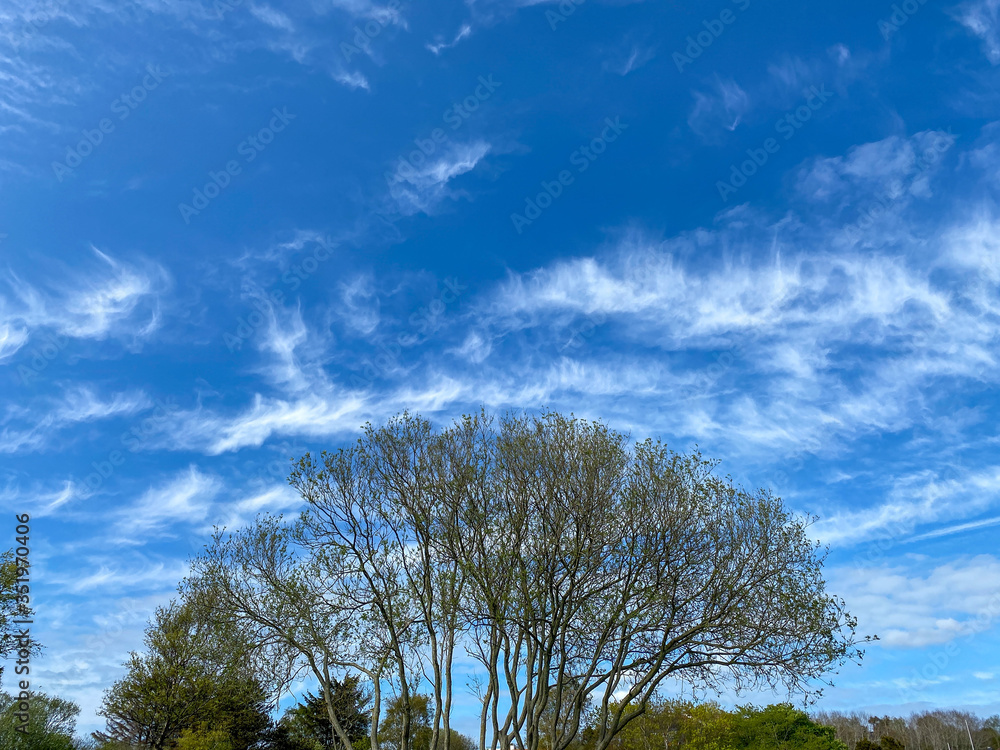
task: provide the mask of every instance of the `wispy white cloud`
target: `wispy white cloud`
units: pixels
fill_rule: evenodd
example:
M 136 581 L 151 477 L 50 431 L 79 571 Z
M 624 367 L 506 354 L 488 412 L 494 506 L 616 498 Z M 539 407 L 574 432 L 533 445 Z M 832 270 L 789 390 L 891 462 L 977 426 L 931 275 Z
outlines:
M 694 231 L 661 243 L 632 232 L 598 256 L 567 259 L 508 279 L 489 300 L 478 302 L 476 341 L 491 341 L 494 354 L 507 351 L 497 342 L 518 335 L 542 335 L 552 341 L 598 315 L 605 322 L 600 328 L 614 330 L 617 341 L 637 346 L 651 359 L 670 355 L 678 374 L 691 369 L 687 359 L 695 353 L 729 352 L 698 394 L 705 401 L 687 401 L 670 428 L 678 433 L 729 444 L 790 451 L 831 448 L 839 437 L 906 429 L 922 419 L 914 405 L 934 396 L 926 387 L 940 378 L 975 383 L 996 382 L 995 319 L 1000 297 L 984 276 L 995 269 L 992 246 L 969 236 L 964 220 L 943 233 L 942 256 L 928 263 L 909 261 L 888 253 L 860 253 L 847 247 L 831 248 L 824 239 L 832 234 L 823 225 L 804 225 L 789 217 L 772 224 L 744 208 L 722 217 L 716 229 Z M 600 357 L 600 349 L 585 345 L 576 356 Z
M 152 406 L 152 402 L 147 395 L 140 391 L 114 394 L 110 399 L 103 399 L 88 387 L 77 387 L 66 392 L 60 401 L 48 400 L 49 410 L 41 413 L 40 404 L 36 402 L 29 405 L 12 405 L 8 407 L 7 414 L 0 419 L 0 453 L 14 453 L 24 451 L 45 450 L 57 432 L 72 425 L 134 415 Z M 17 426 L 18 422 L 29 426 Z
M 1000 64 L 1000 17 L 1000 0 L 976 0 L 960 5 L 957 11 L 957 18 L 970 32 L 981 39 L 984 53 L 992 64 Z
M 453 199 L 457 196 L 448 186 L 449 181 L 472 170 L 491 151 L 491 145 L 481 139 L 470 142 L 450 144 L 447 150 L 437 158 L 419 166 L 406 164 L 406 168 L 397 168 L 393 181 L 390 185 L 390 193 L 397 205 L 398 210 L 405 215 L 420 213 L 431 213 L 440 203 L 449 198 Z
M 152 401 L 141 390 L 125 393 L 117 393 L 109 400 L 101 400 L 89 387 L 77 387 L 67 392 L 64 400 L 57 409 L 53 417 L 54 422 L 58 424 L 101 420 L 113 417 L 133 415 L 152 406 Z
M 625 76 L 642 67 L 656 57 L 656 51 L 654 47 L 641 44 L 630 44 L 624 52 L 620 52 L 604 63 L 605 69 L 610 70 L 621 76 Z
M 468 24 L 463 24 L 451 42 L 428 43 L 425 47 L 437 56 L 444 50 L 455 46 L 464 39 L 470 36 L 472 32 L 472 27 Z
M 289 390 L 297 392 L 307 388 L 309 384 L 296 349 L 306 344 L 307 332 L 298 307 L 289 311 L 272 307 L 267 316 L 266 330 L 258 334 L 259 349 L 269 355 L 266 365 L 260 370 L 270 382 Z
M 951 148 L 957 137 L 945 131 L 924 131 L 909 137 L 892 136 L 882 140 L 853 147 L 843 156 L 813 159 L 798 170 L 797 193 L 815 200 L 834 200 L 843 205 L 856 201 L 859 194 L 889 194 L 896 202 L 916 196 L 930 197 L 930 181 L 933 175 L 943 164 L 943 154 Z
M 341 304 L 334 312 L 343 319 L 349 328 L 364 336 L 370 335 L 378 327 L 380 320 L 380 302 L 375 290 L 374 277 L 370 274 L 362 274 L 349 281 L 341 282 L 339 286 Z
M 994 517 L 965 523 L 952 525 L 912 537 L 906 540 L 908 542 L 916 542 L 948 536 L 990 527 L 1000 525 L 1000 517 Z
M 901 541 L 917 541 L 984 527 L 997 523 L 997 519 L 987 519 L 936 530 L 907 539 L 908 534 L 917 526 L 973 517 L 989 509 L 1000 506 L 1000 467 L 992 467 L 955 478 L 943 479 L 929 470 L 895 480 L 885 502 L 870 507 L 844 512 L 830 511 L 812 530 L 824 542 L 837 545 L 852 544 L 871 539 L 890 535 Z
M 0 295 L 0 360 L 9 359 L 30 340 L 32 334 L 47 328 L 58 335 L 79 339 L 101 339 L 111 336 L 122 336 L 130 339 L 143 338 L 154 332 L 159 325 L 158 298 L 169 286 L 169 277 L 162 267 L 154 264 L 145 269 L 118 261 L 96 248 L 91 249 L 104 268 L 87 271 L 72 280 L 55 281 L 50 284 L 51 290 L 42 290 L 11 273 L 6 280 L 10 295 Z
M 72 501 L 89 495 L 88 491 L 71 480 L 64 480 L 57 489 L 53 484 L 34 483 L 27 489 L 22 489 L 15 481 L 10 480 L 4 488 L 0 490 L 0 502 L 9 508 L 14 509 L 29 507 L 34 509 L 31 515 L 35 517 L 46 517 L 55 514 L 58 510 Z
M 293 400 L 255 395 L 251 406 L 234 417 L 203 411 L 179 413 L 177 419 L 184 431 L 183 445 L 203 450 L 210 454 L 219 454 L 250 446 L 259 446 L 274 435 L 285 435 L 323 437 L 351 434 L 364 422 L 367 400 L 363 395 L 345 391 L 340 394 L 331 393 L 327 395 L 309 394 Z
M 641 232 L 628 232 L 595 256 L 564 259 L 509 278 L 465 307 L 470 312 L 450 320 L 441 340 L 449 355 L 470 366 L 441 376 L 441 366 L 416 361 L 384 373 L 384 383 L 376 387 L 338 386 L 322 367 L 323 347 L 308 348 L 320 333 L 287 321 L 261 340 L 269 382 L 284 388 L 284 394 L 258 395 L 236 415 L 201 406 L 178 415 L 171 424 L 172 444 L 218 453 L 259 445 L 276 436 L 332 436 L 350 433 L 367 419 L 422 404 L 445 412 L 471 405 L 573 404 L 588 393 L 596 410 L 616 403 L 612 396 L 631 392 L 633 408 L 612 412 L 631 425 L 645 425 L 642 403 L 678 404 L 662 414 L 657 429 L 713 444 L 732 453 L 763 458 L 779 451 L 838 451 L 863 436 L 905 430 L 927 422 L 935 398 L 960 384 L 996 382 L 995 317 L 1000 298 L 983 271 L 994 264 L 993 224 L 977 215 L 973 234 L 964 219 L 942 232 L 941 254 L 928 261 L 825 245 L 826 228 L 801 224 L 787 217 L 775 223 L 744 208 L 722 216 L 717 226 L 658 242 Z M 893 495 L 870 519 L 843 515 L 823 532 L 846 541 L 877 530 L 882 513 L 894 514 L 903 495 Z M 953 514 L 935 498 L 909 498 L 913 526 L 972 518 Z M 628 364 L 596 343 L 612 334 L 617 346 L 632 347 Z M 705 356 L 726 352 L 706 375 Z M 516 342 L 529 336 L 531 356 Z
M 52 514 L 61 507 L 65 505 L 83 494 L 73 481 L 65 481 L 61 490 L 48 496 L 43 496 L 37 497 L 42 503 L 41 510 L 34 514 L 39 517 L 44 517 Z
M 202 529 L 203 533 L 208 533 L 214 527 L 234 529 L 246 525 L 257 515 L 263 513 L 284 513 L 301 508 L 304 502 L 302 498 L 286 484 L 278 484 L 236 502 L 219 504 L 215 511 L 212 526 Z
M 201 472 L 197 467 L 191 466 L 185 471 L 180 472 L 164 485 L 157 487 L 150 487 L 136 502 L 122 510 L 115 525 L 117 531 L 128 536 L 136 536 L 165 530 L 169 526 L 176 523 L 194 524 L 204 520 L 208 515 L 212 502 L 222 489 L 222 483 L 218 478 Z
M 295 31 L 295 26 L 291 19 L 284 13 L 266 4 L 252 4 L 250 7 L 251 14 L 263 23 L 271 27 L 282 31 L 291 32 Z
M 26 327 L 18 328 L 10 322 L 6 322 L 0 328 L 0 362 L 12 356 L 28 341 L 29 335 Z M 12 313 L 9 317 L 0 309 L 0 317 L 8 320 L 13 318 Z M 0 305 L 4 300 L 0 297 Z
M 333 79 L 353 89 L 362 89 L 366 91 L 370 91 L 370 84 L 367 78 L 361 73 L 357 71 L 337 71 L 332 74 Z
M 71 582 L 67 582 L 67 589 L 73 593 L 84 593 L 99 590 L 103 592 L 119 592 L 128 590 L 145 589 L 155 586 L 174 585 L 187 574 L 187 565 L 179 562 L 168 563 L 160 562 L 146 565 L 139 569 L 121 567 L 104 563 L 100 564 L 97 570 L 74 576 Z
M 688 124 L 691 130 L 708 142 L 719 142 L 722 136 L 720 131 L 724 130 L 735 131 L 751 108 L 750 98 L 746 91 L 732 79 L 724 80 L 717 76 L 713 92 L 694 91 L 694 104 L 688 118 Z

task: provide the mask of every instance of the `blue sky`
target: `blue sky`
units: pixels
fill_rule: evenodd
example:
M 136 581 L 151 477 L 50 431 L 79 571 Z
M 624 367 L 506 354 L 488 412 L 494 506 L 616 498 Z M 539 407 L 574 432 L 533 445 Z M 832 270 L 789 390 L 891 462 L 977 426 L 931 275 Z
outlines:
M 714 0 L 702 2 L 318 1 L 227 0 L 3 0 L 0 37 L 0 498 L 13 544 L 15 513 L 31 512 L 38 637 L 49 647 L 35 669 L 36 686 L 80 702 L 82 731 L 98 727 L 95 711 L 155 605 L 165 602 L 215 524 L 239 525 L 261 511 L 295 513 L 300 501 L 284 483 L 288 457 L 349 442 L 361 426 L 410 408 L 440 423 L 475 409 L 556 408 L 716 456 L 741 483 L 772 487 L 797 511 L 816 514 L 815 535 L 831 545 L 828 579 L 859 619 L 861 632 L 881 635 L 861 668 L 847 668 L 821 704 L 825 708 L 964 706 L 997 712 L 1000 483 L 997 350 L 1000 315 L 1000 0 L 809 3 Z

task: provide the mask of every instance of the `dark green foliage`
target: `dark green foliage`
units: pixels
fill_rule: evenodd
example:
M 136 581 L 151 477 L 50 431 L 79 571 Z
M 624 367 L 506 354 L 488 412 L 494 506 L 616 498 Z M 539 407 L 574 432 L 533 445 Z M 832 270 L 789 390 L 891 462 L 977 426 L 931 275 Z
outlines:
M 898 740 L 888 735 L 884 735 L 880 739 L 878 743 L 868 739 L 862 739 L 857 742 L 855 746 L 855 750 L 905 750 L 905 745 Z
M 796 709 L 790 704 L 775 704 L 760 709 L 752 707 L 741 707 L 737 710 L 732 735 L 732 747 L 736 750 L 847 750 L 837 738 L 835 729 L 817 724 L 803 711 Z
M 261 750 L 315 750 L 315 744 L 295 734 L 285 722 L 278 722 L 270 727 L 262 734 L 261 743 Z
M 307 693 L 305 702 L 289 709 L 281 720 L 281 725 L 287 728 L 290 737 L 294 737 L 311 747 L 318 747 L 324 750 L 334 750 L 341 746 L 335 735 L 328 711 L 325 691 L 321 688 L 318 696 Z M 367 739 L 370 723 L 368 710 L 371 696 L 360 687 L 361 681 L 358 676 L 348 674 L 341 682 L 334 677 L 332 681 L 331 701 L 335 715 L 354 746 Z
M 739 707 L 736 711 L 727 711 L 715 703 L 692 703 L 676 700 L 657 700 L 617 735 L 611 746 L 612 750 L 847 750 L 847 746 L 836 738 L 836 731 L 833 727 L 823 726 L 790 704 L 776 704 L 761 708 L 750 706 Z M 593 747 L 589 739 L 594 733 L 594 727 L 589 727 L 581 733 L 583 750 Z M 856 750 L 889 750 L 876 745 L 870 748 L 860 747 Z

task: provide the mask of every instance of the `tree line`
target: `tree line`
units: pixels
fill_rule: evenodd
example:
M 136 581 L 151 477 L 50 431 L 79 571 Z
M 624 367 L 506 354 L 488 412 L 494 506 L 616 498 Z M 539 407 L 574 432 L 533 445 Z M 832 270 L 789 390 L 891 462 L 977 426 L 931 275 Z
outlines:
M 809 714 L 787 702 L 758 708 L 747 704 L 728 711 L 716 703 L 656 698 L 648 704 L 646 713 L 615 736 L 610 745 L 615 750 L 871 750 L 992 750 L 1000 740 L 1000 715 L 984 719 L 968 712 L 932 711 L 913 714 L 907 718 L 824 711 Z M 193 716 L 177 725 L 164 747 L 200 750 L 344 750 L 328 718 L 326 697 L 308 692 L 276 722 L 252 706 L 249 711 L 228 701 L 228 709 L 217 703 L 212 713 Z M 115 739 L 100 731 L 87 740 L 72 736 L 78 707 L 69 701 L 38 694 L 33 696 L 32 728 L 27 736 L 13 730 L 14 699 L 0 692 L 0 746 L 6 750 L 116 750 L 132 746 L 126 737 Z M 353 743 L 349 750 L 370 750 L 368 731 L 370 698 L 356 677 L 339 681 L 332 702 Z M 416 693 L 409 702 L 413 723 L 410 750 L 431 750 L 430 696 Z M 390 701 L 382 726 L 383 743 L 393 745 L 399 741 L 403 707 L 398 696 Z M 570 746 L 575 750 L 593 750 L 599 731 L 593 719 L 599 714 L 591 709 L 583 730 Z M 473 750 L 473 739 L 454 732 L 453 745 L 464 750 Z M 548 749 L 554 738 L 544 735 L 539 746 Z
M 998 750 L 1000 746 L 1000 714 L 983 719 L 969 712 L 953 710 L 933 710 L 913 714 L 908 717 L 874 716 L 858 712 L 821 711 L 816 714 L 816 720 L 835 729 L 838 739 L 855 750 L 927 750 Z

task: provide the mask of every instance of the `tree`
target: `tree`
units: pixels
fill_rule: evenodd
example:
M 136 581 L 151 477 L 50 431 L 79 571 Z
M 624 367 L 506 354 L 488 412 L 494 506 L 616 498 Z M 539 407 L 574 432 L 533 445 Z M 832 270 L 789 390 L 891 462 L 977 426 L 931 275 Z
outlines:
M 738 708 L 732 738 L 734 750 L 847 750 L 846 746 L 836 739 L 836 730 L 832 727 L 818 725 L 804 712 L 794 708 L 790 703 L 772 705 L 759 709 L 750 706 Z
M 20 706 L 21 700 L 5 692 L 0 692 L 0 749 L 5 750 L 74 750 L 73 735 L 76 719 L 80 710 L 76 704 L 60 698 L 36 692 L 29 693 L 26 731 L 19 731 L 18 727 L 23 725 L 23 714 Z
M 16 653 L 26 651 L 29 657 L 38 655 L 41 651 L 41 645 L 29 635 L 24 634 L 24 625 L 17 624 L 15 620 L 31 619 L 34 610 L 30 607 L 27 587 L 17 582 L 26 574 L 26 568 L 18 566 L 18 561 L 12 549 L 0 555 L 0 659 L 5 659 Z M 0 664 L 0 679 L 3 675 L 4 665 Z
M 867 716 L 860 712 L 846 713 L 831 711 L 822 711 L 815 713 L 812 717 L 817 724 L 834 727 L 838 739 L 850 748 L 854 748 L 860 740 L 869 738 L 870 730 L 867 724 Z
M 819 723 L 831 725 L 836 728 L 838 738 L 849 747 L 865 750 L 964 750 L 972 743 L 977 750 L 988 748 L 995 750 L 1000 746 L 999 737 L 1000 717 L 993 717 L 983 720 L 971 713 L 954 710 L 935 710 L 912 715 L 908 717 L 874 716 L 858 713 L 822 712 L 815 715 Z
M 983 721 L 982 727 L 979 731 L 979 735 L 977 739 L 977 747 L 989 748 L 991 750 L 1000 750 L 1000 715 L 992 715 Z
M 358 572 L 343 549 L 310 543 L 305 521 L 286 526 L 280 517 L 260 516 L 252 526 L 231 533 L 218 529 L 205 555 L 192 561 L 190 577 L 182 585 L 188 596 L 211 603 L 207 610 L 215 624 L 247 634 L 257 658 L 279 666 L 284 678 L 274 681 L 280 691 L 296 676 L 306 671 L 319 682 L 331 727 L 344 747 L 352 744 L 332 701 L 336 691 L 336 670 L 354 670 L 368 679 L 372 698 L 369 735 L 372 750 L 377 750 L 382 683 L 389 663 L 395 659 L 405 665 L 409 657 L 406 638 L 412 619 L 406 609 L 406 600 L 396 586 L 388 581 L 393 559 L 383 551 L 384 543 L 373 536 L 353 542 L 372 556 L 368 567 L 377 572 L 367 578 Z M 374 621 L 373 611 L 381 612 L 395 624 L 388 635 Z
M 318 750 L 318 745 L 315 740 L 309 740 L 298 735 L 283 721 L 278 721 L 263 733 L 261 744 L 261 750 Z
M 388 704 L 384 720 L 382 721 L 379 741 L 391 747 L 402 747 L 402 729 L 404 717 L 408 716 L 410 721 L 410 735 L 407 750 L 429 750 L 431 737 L 431 724 L 430 699 L 428 695 L 413 694 L 409 696 L 408 709 L 402 696 L 398 696 Z
M 107 691 L 99 714 L 107 719 L 106 731 L 93 733 L 98 741 L 120 743 L 135 747 L 159 750 L 179 744 L 187 750 L 246 750 L 256 744 L 270 723 L 266 693 L 253 673 L 239 640 L 234 634 L 211 628 L 198 617 L 198 608 L 190 601 L 157 610 L 154 622 L 146 629 L 146 654 L 132 653 L 126 665 L 126 675 Z
M 630 723 L 616 735 L 610 746 L 613 750 L 675 750 L 679 748 L 686 750 L 731 750 L 731 740 L 733 715 L 712 702 L 697 704 L 680 700 L 663 700 L 657 698 L 651 701 L 643 715 Z M 591 747 L 590 737 L 596 736 L 593 729 L 589 727 L 583 731 L 583 748 Z
M 694 703 L 677 700 L 656 700 L 649 705 L 646 712 L 615 737 L 610 747 L 616 750 L 847 750 L 846 746 L 835 738 L 835 728 L 821 725 L 789 704 L 776 704 L 761 708 L 746 705 L 730 713 L 714 702 Z M 883 750 L 877 744 L 867 750 Z
M 409 711 L 407 712 L 402 701 L 402 697 L 398 696 L 388 703 L 385 718 L 381 724 L 380 742 L 390 747 L 400 746 L 403 718 L 408 712 L 410 717 L 410 750 L 429 750 L 433 747 L 434 733 L 432 727 L 432 697 L 424 694 L 411 694 L 409 698 Z M 474 744 L 471 739 L 449 727 L 450 736 L 449 743 L 451 750 L 472 750 Z
M 567 704 L 558 709 L 555 703 L 550 703 L 542 712 L 540 719 L 540 728 L 541 734 L 539 744 L 540 750 L 551 750 L 560 727 L 565 726 L 570 719 L 569 713 L 570 708 Z M 564 693 L 581 689 L 579 681 L 571 677 L 565 680 L 563 687 Z
M 390 735 L 401 750 L 412 750 L 425 718 L 412 698 L 425 679 L 431 690 L 428 703 L 431 750 L 449 750 L 453 649 L 463 648 L 482 664 L 479 747 L 497 750 L 514 743 L 528 750 L 570 750 L 589 718 L 593 750 L 606 750 L 628 725 L 644 716 L 664 680 L 678 678 L 706 690 L 784 685 L 813 699 L 820 691 L 814 685 L 847 661 L 861 659 L 854 620 L 827 590 L 821 573 L 825 554 L 808 537 L 809 520 L 794 516 L 767 490 L 748 491 L 713 473 L 717 464 L 696 453 L 681 456 L 655 440 L 632 444 L 627 436 L 598 424 L 552 413 L 541 415 L 469 416 L 441 431 L 406 413 L 381 427 L 367 426 L 355 445 L 299 460 L 289 479 L 309 505 L 297 524 L 263 516 L 249 529 L 219 534 L 204 556 L 193 562 L 189 586 L 211 592 L 221 616 L 247 632 L 261 649 L 283 649 L 291 669 L 308 669 L 327 690 L 335 674 L 355 670 L 367 678 L 372 690 L 371 748 L 378 749 L 382 682 L 391 682 L 399 698 Z M 328 702 L 332 728 L 346 747 L 350 740 Z
M 806 534 L 807 522 L 791 516 L 767 490 L 749 493 L 713 475 L 714 462 L 673 453 L 660 443 L 645 441 L 628 450 L 625 436 L 599 425 L 547 413 L 542 417 L 507 417 L 494 433 L 483 420 L 469 418 L 442 435 L 440 448 L 413 450 L 429 466 L 421 491 L 442 496 L 441 538 L 467 578 L 463 615 L 472 632 L 472 649 L 489 675 L 481 720 L 481 746 L 492 723 L 492 748 L 512 742 L 536 750 L 543 734 L 541 718 L 550 707 L 565 720 L 552 740 L 553 750 L 571 746 L 589 699 L 598 710 L 596 749 L 601 750 L 634 718 L 641 716 L 659 685 L 671 674 L 714 690 L 727 675 L 737 687 L 782 684 L 810 693 L 807 681 L 862 653 L 855 648 L 854 621 L 843 609 L 843 602 L 826 594 L 821 574 L 822 556 Z M 292 477 L 307 498 L 318 489 L 323 502 L 340 491 L 328 478 L 343 476 L 343 451 Z M 385 473 L 413 473 L 410 458 L 402 467 L 385 468 Z M 501 691 L 512 697 L 508 707 L 500 706 Z
M 292 735 L 322 750 L 335 750 L 343 747 L 333 728 L 327 709 L 326 697 L 321 686 L 319 695 L 306 694 L 306 701 L 289 709 L 281 720 Z M 345 750 L 350 750 L 358 742 L 367 738 L 370 727 L 370 717 L 367 712 L 370 695 L 360 687 L 360 677 L 348 674 L 343 680 L 332 679 L 333 694 L 331 702 L 339 722 L 351 743 Z

